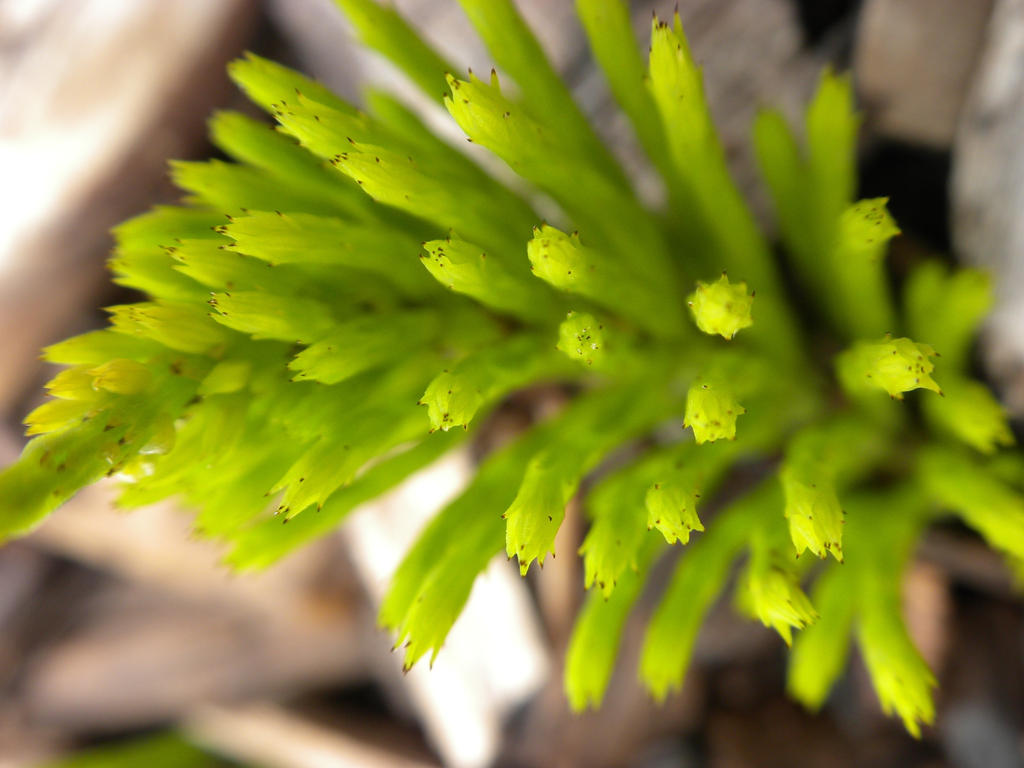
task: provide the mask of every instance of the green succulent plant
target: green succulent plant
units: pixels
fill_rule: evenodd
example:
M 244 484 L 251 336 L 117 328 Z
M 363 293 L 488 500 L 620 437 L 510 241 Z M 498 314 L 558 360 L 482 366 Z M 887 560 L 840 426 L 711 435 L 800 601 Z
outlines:
M 195 530 L 228 543 L 227 563 L 239 569 L 261 568 L 337 526 L 350 512 L 471 437 L 508 394 L 540 382 L 561 384 L 573 395 L 564 409 L 487 454 L 467 488 L 429 523 L 396 572 L 379 616 L 405 646 L 406 666 L 441 648 L 478 575 L 499 551 L 516 558 L 523 574 L 550 554 L 568 503 L 589 477 L 583 503 L 590 525 L 580 550 L 588 593 L 568 649 L 564 685 L 573 708 L 600 704 L 615 661 L 624 624 L 655 561 L 682 548 L 669 583 L 648 625 L 638 674 L 659 700 L 682 683 L 702 620 L 741 563 L 734 587 L 738 607 L 793 643 L 788 688 L 804 705 L 822 706 L 856 639 L 884 709 L 897 713 L 912 734 L 934 718 L 933 679 L 901 618 L 901 574 L 925 525 L 952 512 L 1014 562 L 1024 561 L 1024 503 L 1020 454 L 996 450 L 1014 442 L 1004 411 L 987 388 L 969 376 L 969 345 L 992 300 L 986 276 L 931 260 L 913 264 L 900 298 L 893 294 L 884 259 L 888 241 L 899 232 L 882 199 L 854 200 L 857 121 L 849 79 L 825 72 L 798 137 L 777 111 L 763 111 L 755 121 L 752 141 L 775 211 L 783 254 L 776 254 L 732 180 L 680 22 L 654 21 L 646 67 L 621 0 L 577 0 L 578 14 L 607 82 L 664 186 L 664 205 L 644 205 L 616 157 L 585 117 L 509 0 L 460 0 L 513 89 L 491 76 L 462 78 L 391 9 L 369 0 L 339 0 L 364 42 L 387 56 L 432 98 L 439 98 L 470 141 L 504 162 L 505 169 L 438 139 L 400 100 L 374 90 L 363 112 L 299 73 L 250 54 L 230 66 L 231 77 L 277 126 L 227 111 L 211 119 L 212 141 L 233 160 L 173 163 L 173 179 L 187 194 L 182 206 L 158 208 L 118 227 L 112 267 L 117 283 L 149 294 L 144 302 L 110 308 L 111 326 L 52 345 L 45 359 L 65 366 L 47 386 L 53 398 L 27 416 L 29 441 L 20 460 L 0 473 L 0 536 L 23 535 L 80 488 L 106 475 L 121 480 L 120 504 L 130 508 L 174 495 L 196 510 Z M 697 507 L 718 497 L 703 521 Z

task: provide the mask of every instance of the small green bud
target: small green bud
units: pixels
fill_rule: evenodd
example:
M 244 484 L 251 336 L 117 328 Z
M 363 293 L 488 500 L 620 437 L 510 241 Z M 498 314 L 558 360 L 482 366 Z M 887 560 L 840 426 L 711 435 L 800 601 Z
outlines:
M 808 548 L 819 558 L 825 558 L 829 552 L 839 561 L 843 562 L 842 538 L 843 513 L 832 481 L 827 475 L 816 473 L 813 478 L 790 467 L 785 467 L 780 474 L 785 498 L 785 516 L 789 521 L 790 534 L 798 555 Z
M 445 370 L 433 379 L 428 386 L 421 400 L 428 408 L 428 413 L 432 426 L 446 431 L 455 426 L 466 427 L 485 400 L 481 387 L 474 381 L 475 377 L 456 374 Z
M 487 265 L 486 256 L 482 250 L 463 240 L 449 237 L 448 239 L 429 241 L 422 245 L 428 256 L 421 261 L 429 272 L 446 287 L 457 292 L 476 297 L 486 292 L 488 282 L 485 270 Z
M 582 245 L 578 234 L 574 233 L 568 235 L 546 224 L 534 229 L 533 238 L 527 243 L 527 250 L 532 270 L 537 277 L 562 290 L 591 296 L 594 289 L 594 273 L 596 265 Z
M 838 242 L 843 244 L 846 252 L 844 257 L 861 256 L 873 262 L 883 258 L 888 241 L 902 232 L 887 209 L 888 198 L 874 198 L 859 201 L 848 207 L 840 216 Z
M 605 344 L 604 327 L 589 313 L 570 311 L 565 320 L 559 325 L 559 340 L 556 348 L 570 358 L 590 366 L 597 360 L 599 368 L 605 359 Z
M 692 427 L 697 444 L 701 444 L 724 438 L 735 439 L 737 418 L 746 412 L 729 391 L 705 381 L 695 381 L 691 386 L 688 393 L 683 427 Z
M 507 522 L 506 531 L 506 551 L 509 558 L 517 556 L 521 575 L 525 576 L 531 563 L 536 559 L 541 567 L 548 553 L 553 553 L 555 537 L 565 515 L 565 507 L 574 490 L 574 486 L 566 482 L 560 469 L 543 457 L 535 457 L 528 466 L 523 481 L 515 498 L 503 515 Z
M 739 330 L 752 325 L 751 310 L 754 298 L 753 292 L 747 294 L 747 285 L 743 282 L 733 284 L 728 281 L 727 275 L 723 272 L 719 280 L 713 283 L 697 282 L 697 290 L 688 297 L 688 304 L 698 327 L 701 331 L 710 335 L 719 335 L 731 341 Z
M 694 484 L 685 480 L 674 479 L 669 481 L 655 483 L 646 491 L 645 504 L 648 515 L 648 528 L 657 529 L 664 537 L 667 543 L 673 544 L 678 540 L 684 545 L 688 543 L 691 530 L 701 531 L 705 530 L 696 512 L 698 495 Z
M 846 386 L 857 389 L 877 387 L 886 391 L 893 399 L 903 400 L 902 393 L 919 388 L 929 389 L 942 395 L 941 387 L 930 377 L 935 365 L 928 358 L 938 355 L 930 345 L 915 342 L 908 338 L 893 338 L 888 335 L 878 342 L 860 341 L 841 354 L 837 362 L 841 378 Z
M 481 408 L 528 382 L 555 371 L 571 367 L 555 351 L 540 352 L 541 338 L 530 334 L 520 334 L 476 351 L 432 379 L 420 400 L 420 404 L 427 407 L 432 429 L 446 431 L 457 426 L 466 428 Z
M 747 571 L 738 595 L 743 610 L 749 615 L 758 619 L 767 627 L 774 629 L 788 645 L 792 646 L 792 628 L 803 629 L 817 620 L 818 615 L 808 597 L 800 587 L 796 576 L 792 570 L 773 563 L 752 562 Z

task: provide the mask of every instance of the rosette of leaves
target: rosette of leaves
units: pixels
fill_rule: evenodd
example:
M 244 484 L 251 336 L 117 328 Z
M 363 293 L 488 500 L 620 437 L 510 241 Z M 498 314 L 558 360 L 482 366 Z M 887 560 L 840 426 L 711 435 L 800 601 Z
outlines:
M 262 568 L 336 526 L 353 510 L 469 438 L 508 394 L 539 382 L 563 383 L 574 396 L 561 412 L 486 455 L 469 486 L 427 526 L 394 575 L 380 618 L 404 646 L 406 666 L 439 650 L 479 574 L 498 552 L 516 558 L 522 574 L 550 553 L 567 505 L 586 478 L 589 529 L 580 551 L 590 594 L 577 620 L 566 662 L 566 694 L 575 708 L 599 704 L 617 656 L 620 634 L 654 561 L 681 548 L 674 573 L 648 625 L 639 678 L 658 699 L 682 684 L 702 617 L 731 582 L 739 608 L 793 643 L 788 688 L 809 708 L 821 706 L 856 640 L 882 703 L 914 733 L 933 719 L 934 678 L 909 637 L 901 616 L 900 575 L 924 526 L 939 516 L 955 514 L 1015 563 L 1024 562 L 1024 502 L 1020 454 L 996 450 L 1014 442 L 1002 407 L 968 371 L 971 341 L 992 300 L 986 276 L 928 260 L 913 266 L 898 297 L 886 277 L 886 243 L 899 232 L 882 199 L 854 200 L 857 118 L 848 79 L 825 72 L 798 133 L 774 110 L 759 114 L 752 134 L 783 247 L 778 256 L 733 182 L 680 21 L 654 21 L 646 64 L 621 0 L 577 0 L 594 57 L 664 187 L 664 204 L 645 205 L 614 154 L 584 117 L 510 0 L 460 0 L 504 75 L 461 77 L 391 9 L 369 0 L 339 0 L 360 35 L 445 108 L 468 140 L 502 162 L 488 162 L 438 139 L 403 103 L 381 92 L 368 93 L 364 112 L 294 71 L 252 55 L 231 64 L 230 75 L 276 125 L 226 111 L 212 117 L 211 138 L 232 161 L 175 162 L 173 178 L 187 194 L 181 206 L 159 208 L 118 227 L 111 267 L 118 283 L 148 294 L 143 302 L 110 308 L 111 326 L 49 347 L 45 359 L 65 366 L 48 385 L 52 399 L 27 416 L 29 441 L 20 460 L 0 473 L 0 534 L 24 534 L 83 486 L 111 474 L 121 481 L 120 503 L 129 508 L 174 495 L 197 510 L 196 532 L 228 542 L 227 562 L 238 569 Z M 730 500 L 702 518 L 700 508 L 725 486 Z M 741 461 L 758 479 L 737 484 L 732 469 Z M 919 409 L 898 401 L 918 388 Z

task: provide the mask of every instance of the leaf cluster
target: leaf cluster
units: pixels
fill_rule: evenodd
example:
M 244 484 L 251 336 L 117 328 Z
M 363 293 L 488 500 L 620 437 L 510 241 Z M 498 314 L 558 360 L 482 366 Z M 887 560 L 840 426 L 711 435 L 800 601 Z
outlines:
M 429 131 L 415 113 L 387 93 L 370 92 L 364 112 L 298 73 L 250 54 L 230 66 L 231 78 L 276 121 L 274 127 L 232 111 L 213 116 L 210 135 L 230 160 L 173 164 L 184 204 L 156 209 L 118 227 L 111 268 L 118 283 L 146 293 L 144 302 L 110 308 L 110 326 L 47 348 L 46 360 L 65 366 L 48 385 L 52 398 L 25 419 L 31 439 L 20 460 L 0 473 L 0 536 L 24 534 L 80 488 L 110 474 L 121 481 L 120 503 L 129 508 L 174 495 L 196 510 L 196 531 L 226 541 L 230 565 L 260 569 L 338 525 L 350 512 L 471 437 L 507 394 L 538 383 L 557 382 L 577 393 L 565 408 L 486 456 L 470 484 L 428 524 L 397 570 L 379 616 L 405 646 L 406 666 L 440 650 L 478 575 L 499 551 L 517 559 L 522 574 L 551 554 L 567 504 L 593 476 L 583 500 L 590 526 L 579 552 L 590 592 L 576 623 L 565 668 L 567 696 L 576 709 L 601 703 L 624 625 L 657 559 L 686 545 L 648 626 L 639 665 L 641 682 L 659 699 L 682 684 L 704 615 L 732 583 L 738 607 L 793 644 L 789 691 L 810 708 L 822 705 L 856 638 L 881 701 L 915 733 L 933 718 L 933 677 L 908 636 L 901 614 L 900 577 L 923 525 L 953 512 L 1015 562 L 1024 562 L 1024 501 L 1020 466 L 995 455 L 1014 441 L 1001 405 L 968 371 L 969 345 L 992 300 L 985 276 L 930 261 L 914 265 L 902 296 L 894 296 L 884 263 L 887 244 L 899 231 L 883 199 L 855 200 L 857 115 L 849 79 L 825 72 L 798 132 L 775 110 L 759 114 L 752 135 L 784 251 L 780 260 L 734 183 L 705 98 L 703 80 L 678 19 L 653 22 L 649 57 L 641 55 L 622 0 L 576 0 L 579 17 L 611 90 L 664 186 L 664 206 L 645 207 L 620 164 L 575 103 L 510 0 L 460 0 L 503 75 L 460 77 L 393 9 L 370 0 L 338 0 L 361 36 L 446 109 L 468 140 L 499 158 L 520 179 L 513 188 Z M 839 355 L 814 342 L 779 277 L 786 268 Z M 755 460 L 762 471 L 754 487 L 738 486 L 733 468 Z M 726 486 L 732 501 L 704 520 L 704 501 Z M 897 401 L 922 388 L 919 414 Z M 628 460 L 598 472 L 612 454 Z

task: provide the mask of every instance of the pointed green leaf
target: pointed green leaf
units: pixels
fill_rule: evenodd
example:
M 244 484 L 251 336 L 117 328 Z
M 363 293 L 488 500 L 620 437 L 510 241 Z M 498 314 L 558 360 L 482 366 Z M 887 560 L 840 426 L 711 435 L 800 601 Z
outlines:
M 657 541 L 657 537 L 650 535 L 646 529 L 643 506 L 643 495 L 653 473 L 652 462 L 642 460 L 633 466 L 602 479 L 591 492 L 587 500 L 587 508 L 592 518 L 590 529 L 578 551 L 584 561 L 584 587 L 588 589 L 596 585 L 605 600 L 613 594 L 619 581 L 639 566 L 640 552 L 646 542 Z
M 211 317 L 220 324 L 256 339 L 270 339 L 307 344 L 330 333 L 337 322 L 329 308 L 319 302 L 307 299 L 300 302 L 293 299 L 255 291 L 233 291 L 229 292 L 214 293 L 209 301 L 214 310 Z
M 471 73 L 467 81 L 449 77 L 451 96 L 445 99 L 446 108 L 472 142 L 484 146 L 503 160 L 518 174 L 552 196 L 580 228 L 586 231 L 596 244 L 614 254 L 628 255 L 631 271 L 653 291 L 672 291 L 678 279 L 671 267 L 664 236 L 655 220 L 637 201 L 631 192 L 603 176 L 579 142 L 568 142 L 547 125 L 541 122 L 525 107 L 503 94 L 496 75 L 492 74 L 490 83 L 484 82 Z
M 615 184 L 626 184 L 625 177 L 615 160 L 596 134 L 576 104 L 567 86 L 554 70 L 541 47 L 511 0 L 459 0 L 462 7 L 498 64 L 518 85 L 525 105 L 539 118 L 559 135 L 563 143 L 578 146 L 585 151 L 587 159 Z
M 630 386 L 614 390 L 588 394 L 571 405 L 563 418 L 563 429 L 546 447 L 530 460 L 516 497 L 504 514 L 507 523 L 506 552 L 509 557 L 517 556 L 521 573 L 525 575 L 531 563 L 536 559 L 542 566 L 547 554 L 553 551 L 555 536 L 564 518 L 565 506 L 576 491 L 581 480 L 609 450 L 649 428 L 668 415 L 672 404 L 658 397 L 647 397 L 641 402 L 638 391 Z
M 943 357 L 944 367 L 963 370 L 967 367 L 970 348 L 982 320 L 992 308 L 994 300 L 990 275 L 975 269 L 949 269 L 939 261 L 927 261 L 913 270 L 906 284 L 904 297 L 909 331 L 916 337 L 927 339 Z
M 659 701 L 664 700 L 670 691 L 681 686 L 690 661 L 698 631 L 708 610 L 724 586 L 731 565 L 746 541 L 750 524 L 760 516 L 770 514 L 771 507 L 778 503 L 779 495 L 773 484 L 766 484 L 732 505 L 718 517 L 701 539 L 686 548 L 647 629 L 641 654 L 640 677 L 651 694 Z
M 335 0 L 355 28 L 360 39 L 365 45 L 378 51 L 390 60 L 424 91 L 430 98 L 439 99 L 445 92 L 445 74 L 455 70 L 433 50 L 401 16 L 395 9 L 374 0 Z
M 997 446 L 1011 446 L 1015 444 L 1015 438 L 1010 428 L 1006 409 L 983 383 L 952 374 L 944 375 L 943 398 L 926 398 L 922 400 L 922 409 L 930 424 L 939 430 L 952 435 L 981 452 L 987 454 L 995 453 Z
M 826 70 L 805 116 L 806 152 L 801 152 L 784 118 L 776 111 L 761 112 L 755 122 L 754 141 L 761 170 L 771 192 L 783 240 L 795 264 L 797 276 L 835 326 L 849 338 L 880 335 L 895 329 L 895 316 L 882 260 L 887 241 L 899 231 L 885 209 L 886 198 L 854 202 L 856 137 L 860 119 L 854 109 L 852 85 L 849 78 L 837 76 Z
M 314 505 L 319 512 L 335 491 L 351 482 L 368 461 L 403 443 L 422 437 L 428 429 L 423 413 L 413 403 L 399 401 L 389 406 L 357 410 L 343 423 L 337 425 L 310 447 L 271 488 L 271 494 L 284 490 L 276 510 L 287 517 L 293 517 Z
M 469 296 L 492 309 L 533 322 L 551 320 L 558 311 L 557 299 L 550 290 L 532 279 L 522 270 L 513 273 L 499 260 L 492 258 L 478 246 L 451 234 L 447 239 L 430 241 L 423 244 L 422 264 L 437 281 L 452 291 Z
M 408 296 L 422 297 L 432 286 L 415 260 L 420 246 L 415 239 L 399 231 L 376 225 L 358 225 L 337 219 L 299 213 L 285 214 L 253 212 L 246 216 L 233 219 L 222 231 L 233 240 L 237 251 L 274 264 L 290 263 L 343 266 L 384 277 Z
M 189 202 L 201 204 L 225 214 L 239 216 L 250 210 L 274 210 L 299 211 L 323 215 L 338 214 L 338 209 L 330 200 L 302 187 L 286 186 L 262 169 L 216 160 L 202 162 L 171 161 L 171 177 L 175 185 L 190 193 Z
M 600 706 L 614 667 L 626 621 L 643 587 L 649 567 L 665 546 L 655 539 L 649 539 L 638 556 L 636 570 L 625 573 L 620 584 L 610 597 L 593 590 L 588 596 L 576 619 L 566 653 L 564 685 L 569 704 L 574 711 L 579 712 L 590 706 L 596 708 Z
M 294 373 L 293 381 L 314 380 L 326 384 L 333 384 L 382 364 L 410 355 L 438 331 L 438 318 L 432 313 L 411 311 L 392 315 L 364 316 L 338 324 L 325 336 L 309 346 L 297 355 L 288 366 Z
M 992 547 L 1020 559 L 1024 558 L 1024 495 L 997 479 L 970 457 L 957 451 L 938 447 L 929 447 L 920 455 L 919 468 L 922 484 L 931 497 L 943 507 L 957 513 L 965 523 L 978 531 Z
M 111 328 L 117 332 L 152 340 L 172 349 L 187 353 L 202 354 L 210 352 L 226 343 L 228 339 L 228 332 L 210 319 L 203 310 L 188 304 L 165 302 L 145 302 L 135 304 L 114 306 L 107 309 L 111 316 Z
M 792 646 L 792 629 L 805 629 L 818 619 L 818 613 L 800 586 L 801 572 L 787 542 L 786 529 L 775 519 L 766 519 L 753 527 L 750 533 L 751 555 L 737 588 L 739 605 L 747 614 L 761 621 L 764 626 L 774 629 L 788 646 Z
M 856 591 L 851 568 L 834 565 L 818 578 L 812 591 L 812 602 L 820 612 L 818 620 L 799 633 L 793 645 L 787 677 L 787 691 L 802 704 L 816 712 L 824 703 L 832 686 L 844 669 L 849 653 L 856 602 L 851 597 Z
M 431 521 L 398 567 L 380 610 L 379 619 L 382 625 L 397 632 L 396 647 L 408 639 L 404 666 L 408 668 L 429 650 L 436 654 L 464 604 L 475 577 L 501 549 L 503 525 L 499 512 L 514 496 L 530 456 L 537 452 L 553 434 L 553 425 L 549 424 L 531 430 L 485 459 L 468 487 Z
M 648 157 L 659 170 L 668 184 L 678 186 L 668 155 L 666 137 L 653 98 L 646 86 L 647 72 L 633 32 L 628 5 L 621 0 L 576 0 L 576 9 L 581 23 L 585 29 L 592 52 L 599 65 L 618 104 L 629 118 L 640 142 Z M 679 190 L 673 190 L 674 196 L 679 197 Z
M 235 160 L 260 169 L 273 177 L 285 187 L 312 193 L 323 199 L 329 200 L 338 213 L 353 218 L 373 217 L 369 202 L 350 181 L 331 172 L 322 160 L 303 150 L 294 139 L 271 125 L 236 112 L 222 111 L 214 114 L 209 123 L 212 142 Z M 276 207 L 284 206 L 283 200 Z
M 293 518 L 267 517 L 257 524 L 239 531 L 231 536 L 231 550 L 226 559 L 229 564 L 242 570 L 265 568 L 296 549 L 332 531 L 359 505 L 381 495 L 410 475 L 435 460 L 465 437 L 465 433 L 461 430 L 449 433 L 436 433 L 411 448 L 371 466 L 351 484 L 334 492 L 319 511 L 310 510 Z M 289 525 L 281 526 L 286 519 Z
M 776 282 L 772 272 L 766 245 L 744 200 L 730 177 L 724 152 L 715 130 L 704 92 L 703 77 L 693 58 L 677 14 L 673 27 L 654 18 L 651 36 L 649 88 L 658 110 L 668 141 L 668 148 L 679 184 L 685 191 L 692 208 L 679 214 L 692 219 L 689 226 L 700 230 L 699 248 L 712 251 L 720 262 L 706 265 L 714 269 L 724 269 L 742 275 L 764 295 L 773 294 Z M 767 309 L 772 316 L 778 308 Z
M 355 115 L 355 110 L 323 85 L 290 68 L 248 52 L 243 58 L 235 60 L 228 65 L 228 74 L 250 99 L 267 111 L 273 111 L 284 106 L 287 100 L 300 94 L 344 114 Z

